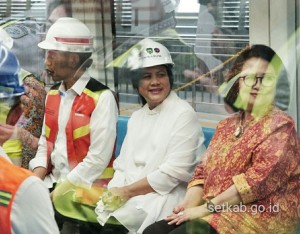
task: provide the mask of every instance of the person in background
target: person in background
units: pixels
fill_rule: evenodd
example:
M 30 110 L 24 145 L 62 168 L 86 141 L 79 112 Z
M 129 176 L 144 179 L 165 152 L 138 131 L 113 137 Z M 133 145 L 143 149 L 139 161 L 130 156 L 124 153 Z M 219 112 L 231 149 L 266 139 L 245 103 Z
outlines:
M 59 231 L 54 218 L 54 214 L 51 202 L 49 196 L 49 191 L 40 179 L 35 176 L 29 171 L 23 168 L 16 166 L 11 163 L 2 146 L 3 142 L 2 135 L 0 135 L 0 221 L 1 233 L 6 234 L 15 234 L 19 233 L 28 234 L 37 233 L 54 234 L 58 234 Z M 4 106 L 15 96 L 25 92 L 24 86 L 20 83 L 19 74 L 20 65 L 15 55 L 6 47 L 0 42 L 0 110 L 1 114 L 5 110 Z M 3 122 L 0 122 L 0 127 L 2 126 Z
M 280 58 L 270 47 L 263 45 L 253 45 L 243 51 L 237 58 L 229 73 L 228 80 L 220 89 L 226 103 L 238 112 L 223 120 L 218 124 L 216 131 L 203 158 L 196 168 L 192 179 L 189 184 L 185 197 L 164 220 L 158 222 L 146 228 L 143 234 L 162 233 L 182 234 L 190 233 L 295 233 L 299 217 L 300 191 L 300 140 L 295 129 L 294 120 L 274 105 L 277 81 L 284 67 Z
M 195 79 L 199 79 L 199 81 L 195 84 L 198 86 L 203 87 L 202 90 L 205 90 L 211 93 L 217 93 L 217 88 L 218 88 L 214 80 L 212 75 L 204 61 L 195 56 L 194 55 L 194 59 L 197 61 L 197 66 L 195 67 L 190 68 L 186 67 L 186 69 L 184 69 L 182 73 L 185 79 L 185 82 L 189 82 Z
M 0 29 L 1 39 L 5 45 L 10 48 L 12 53 L 14 53 L 21 62 L 20 77 L 25 85 L 26 91 L 23 95 L 17 96 L 11 99 L 10 105 L 6 116 L 2 116 L 6 125 L 2 125 L 0 129 L 0 134 L 7 139 L 2 146 L 14 164 L 28 169 L 29 162 L 35 155 L 37 150 L 38 140 L 41 134 L 41 130 L 43 121 L 44 109 L 44 104 L 46 95 L 46 91 L 44 85 L 38 78 L 42 71 L 39 68 L 38 64 L 32 65 L 37 57 L 37 59 L 40 57 L 37 49 L 38 35 L 37 23 L 31 20 L 11 20 L 2 25 Z M 32 44 L 36 42 L 34 49 Z M 28 47 L 24 47 L 27 43 Z
M 52 79 L 58 83 L 51 88 L 47 95 L 44 122 L 37 152 L 36 157 L 30 161 L 30 168 L 38 177 L 42 178 L 52 191 L 51 195 L 57 215 L 57 221 L 61 229 L 64 222 L 71 219 L 80 225 L 80 233 L 90 233 L 94 227 L 93 222 L 100 226 L 97 222 L 92 201 L 87 201 L 86 193 L 90 191 L 94 183 L 101 174 L 108 180 L 113 172 L 111 168 L 113 151 L 116 137 L 116 126 L 118 114 L 117 104 L 112 91 L 100 82 L 90 77 L 87 70 L 93 62 L 91 58 L 93 50 L 93 38 L 90 31 L 85 24 L 77 19 L 68 17 L 61 17 L 48 30 L 45 40 L 38 44 L 39 47 L 46 50 L 45 69 Z
M 18 59 L 22 69 L 30 73 L 35 77 L 40 80 L 43 72 L 43 66 L 44 52 L 36 45 L 41 41 L 42 33 L 42 26 L 38 23 L 36 19 L 32 18 L 19 18 L 12 16 L 4 21 L 0 21 L 0 28 L 4 29 L 7 34 L 13 39 L 11 46 L 11 51 L 16 55 Z
M 70 0 L 48 0 L 47 3 L 47 27 L 48 25 L 47 29 L 60 18 L 63 17 L 72 17 L 72 5 Z
M 113 166 L 115 173 L 108 185 L 108 190 L 103 195 L 96 208 L 99 224 L 104 225 L 102 233 L 141 233 L 146 226 L 164 217 L 172 211 L 174 205 L 182 199 L 188 181 L 191 177 L 196 161 L 196 155 L 204 152 L 205 148 L 203 144 L 204 138 L 195 112 L 189 104 L 181 99 L 172 91 L 173 77 L 172 71 L 173 63 L 170 53 L 165 46 L 146 37 L 136 45 L 128 59 L 128 67 L 132 70 L 131 75 L 133 86 L 137 91 L 142 101 L 143 107 L 139 110 L 133 113 L 128 122 L 128 130 L 122 146 L 120 154 L 114 162 Z

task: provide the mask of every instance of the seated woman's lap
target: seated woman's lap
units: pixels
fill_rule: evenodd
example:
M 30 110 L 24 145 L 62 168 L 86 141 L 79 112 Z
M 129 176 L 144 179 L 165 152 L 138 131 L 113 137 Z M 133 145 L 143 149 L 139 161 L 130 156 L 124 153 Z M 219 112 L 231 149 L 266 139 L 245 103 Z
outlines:
M 152 233 L 159 234 L 164 234 L 169 233 L 179 227 L 180 226 L 174 225 L 169 225 L 166 220 L 161 220 L 147 227 L 143 232 L 143 234 L 154 234 Z
M 217 234 L 217 233 L 213 227 L 209 225 L 206 221 L 199 219 L 200 220 L 195 220 L 184 223 L 178 226 L 179 225 L 170 225 L 164 220 L 159 221 L 149 226 L 144 230 L 143 234 L 154 234 L 152 233 L 159 234 Z

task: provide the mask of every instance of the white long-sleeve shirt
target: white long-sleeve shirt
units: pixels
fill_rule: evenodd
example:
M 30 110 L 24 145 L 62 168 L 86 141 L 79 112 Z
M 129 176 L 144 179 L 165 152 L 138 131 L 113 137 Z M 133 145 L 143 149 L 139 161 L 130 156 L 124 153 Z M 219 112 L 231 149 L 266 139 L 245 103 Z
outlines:
M 12 206 L 11 217 L 13 234 L 19 234 L 17 233 L 28 234 L 38 233 L 51 234 L 58 234 L 59 232 L 56 222 L 54 218 L 54 213 L 52 203 L 51 203 L 49 191 L 45 185 L 40 179 L 35 176 L 30 176 L 22 183 L 17 192 Z
M 118 111 L 115 99 L 111 91 L 107 90 L 102 93 L 91 116 L 90 125 L 90 146 L 87 155 L 82 162 L 77 165 L 73 170 L 70 170 L 68 161 L 66 143 L 66 135 L 65 131 L 66 125 L 69 119 L 71 109 L 76 95 L 81 95 L 90 78 L 86 73 L 68 90 L 64 90 L 63 82 L 59 88 L 61 95 L 61 100 L 59 108 L 58 123 L 58 132 L 53 151 L 51 154 L 51 162 L 54 167 L 51 174 L 47 175 L 44 181 L 49 188 L 60 179 L 64 179 L 66 178 L 73 184 L 84 184 L 90 186 L 95 179 L 100 175 L 107 166 L 111 158 L 116 137 L 116 126 L 118 114 Z M 30 161 L 29 168 L 32 170 L 37 167 L 47 167 L 47 147 L 45 133 L 45 125 L 44 123 L 42 135 L 40 139 L 37 153 L 35 158 Z
M 46 234 L 58 234 L 59 232 L 56 222 L 54 218 L 54 213 L 52 204 L 50 200 L 49 192 L 46 186 L 40 179 L 35 176 L 30 176 L 24 180 L 19 187 L 16 193 L 12 204 L 12 208 L 10 216 L 12 233 L 15 234 L 21 233 L 24 234 L 41 233 Z M 0 157 L 4 158 L 10 162 L 2 147 L 0 147 Z M 5 179 L 5 175 L 2 174 L 0 179 L 0 183 L 5 183 Z M 4 181 L 1 181 L 1 177 L 4 180 Z M 1 226 L 0 231 L 1 233 Z
M 133 233 L 142 233 L 143 229 L 152 223 L 166 217 L 184 196 L 187 184 L 191 177 L 196 163 L 196 158 L 204 152 L 205 148 L 203 144 L 204 137 L 196 114 L 189 104 L 181 99 L 172 91 L 164 102 L 152 110 L 149 109 L 147 104 L 141 109 L 134 113 L 129 120 L 128 124 L 127 133 L 119 156 L 114 162 L 115 175 L 108 185 L 109 188 L 126 186 L 146 177 L 154 192 L 134 197 L 128 200 L 125 205 L 113 212 L 102 211 L 101 201 L 96 209 L 98 216 L 98 221 L 103 225 L 110 216 L 114 216 L 123 225 Z

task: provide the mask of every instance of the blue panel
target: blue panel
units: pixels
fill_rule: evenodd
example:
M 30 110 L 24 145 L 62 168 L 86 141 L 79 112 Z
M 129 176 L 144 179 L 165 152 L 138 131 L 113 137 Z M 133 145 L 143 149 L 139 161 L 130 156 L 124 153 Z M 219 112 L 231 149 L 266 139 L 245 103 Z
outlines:
M 215 129 L 214 128 L 202 127 L 202 128 L 204 135 L 205 139 L 204 144 L 206 147 L 207 148 L 210 142 L 210 141 L 212 138 L 215 132 Z
M 116 149 L 115 153 L 116 157 L 120 154 L 120 150 L 124 139 L 127 131 L 127 124 L 129 117 L 125 116 L 120 116 L 118 117 L 117 130 L 117 140 Z

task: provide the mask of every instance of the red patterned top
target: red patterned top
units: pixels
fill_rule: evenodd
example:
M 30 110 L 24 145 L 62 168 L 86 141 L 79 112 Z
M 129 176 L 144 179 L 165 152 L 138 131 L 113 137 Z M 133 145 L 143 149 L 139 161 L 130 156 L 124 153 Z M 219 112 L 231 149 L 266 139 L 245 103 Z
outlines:
M 204 199 L 208 197 L 214 197 L 230 187 L 234 183 L 242 199 L 242 204 L 234 206 L 226 206 L 218 207 L 220 212 L 212 214 L 203 218 L 209 222 L 219 233 L 256 233 L 294 233 L 300 216 L 300 141 L 295 129 L 293 120 L 283 112 L 278 109 L 274 108 L 269 114 L 256 121 L 250 116 L 246 117 L 244 134 L 237 139 L 234 135 L 235 130 L 239 122 L 239 118 L 237 114 L 224 120 L 219 123 L 214 136 L 202 160 L 195 170 L 193 178 L 189 183 L 189 187 L 196 185 L 203 185 L 204 189 Z

